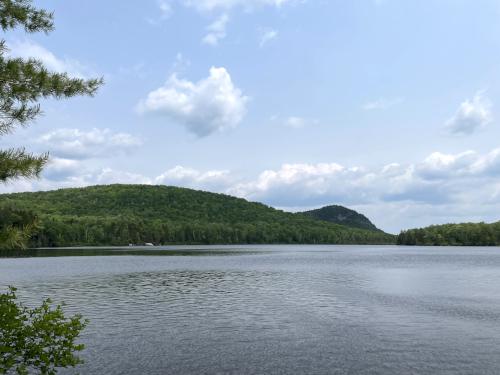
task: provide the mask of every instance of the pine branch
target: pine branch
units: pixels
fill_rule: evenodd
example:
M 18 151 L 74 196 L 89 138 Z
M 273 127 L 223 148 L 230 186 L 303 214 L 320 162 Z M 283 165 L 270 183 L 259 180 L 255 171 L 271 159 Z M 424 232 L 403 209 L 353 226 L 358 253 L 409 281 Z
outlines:
M 44 166 L 48 160 L 48 154 L 36 156 L 26 152 L 23 148 L 17 149 L 0 150 L 0 182 L 4 182 L 8 180 L 22 177 L 27 178 L 38 178 Z
M 0 40 L 0 136 L 10 132 L 17 126 L 26 126 L 41 114 L 40 99 L 47 98 L 61 99 L 81 95 L 93 96 L 103 83 L 103 78 L 89 79 L 72 78 L 68 74 L 51 72 L 39 60 L 33 59 L 12 58 L 7 56 L 7 48 L 4 40 Z M 0 0 L 0 28 L 4 31 L 18 27 L 23 28 L 27 33 L 42 32 L 48 33 L 54 29 L 53 13 L 40 9 L 35 8 L 32 4 L 34 0 Z M 26 152 L 24 148 L 16 149 L 0 150 L 0 183 L 4 183 L 10 180 L 18 178 L 37 178 L 48 161 L 48 154 L 36 155 Z M 0 211 L 0 248 L 24 247 L 31 234 L 33 227 L 30 223 L 23 221 L 23 225 L 16 225 L 18 219 L 4 211 Z
M 41 109 L 38 103 L 41 98 L 51 98 L 59 99 L 82 95 L 93 96 L 103 82 L 103 78 L 91 79 L 72 78 L 68 74 L 51 72 L 38 60 L 32 58 L 28 59 L 6 57 L 7 48 L 4 40 L 0 40 L 0 136 L 10 132 L 17 126 L 26 126 L 33 121 L 41 114 Z M 53 14 L 43 9 L 38 9 L 32 5 L 33 0 L 0 0 L 0 26 L 4 31 L 18 27 L 22 27 L 25 31 L 30 33 L 39 31 L 46 32 L 53 30 Z M 48 155 L 36 156 L 28 153 L 23 149 L 11 149 L 4 151 L 0 151 L 0 183 L 13 178 L 25 177 L 29 178 L 38 177 L 43 167 L 47 161 Z
M 32 0 L 0 0 L 0 27 L 5 31 L 9 29 L 13 29 L 18 26 L 22 26 L 27 33 L 40 32 L 48 33 L 54 29 L 53 18 L 53 13 L 47 11 L 42 9 L 37 9 L 31 5 Z
M 89 79 L 71 78 L 65 73 L 54 73 L 47 70 L 40 61 L 33 59 L 24 60 L 19 58 L 6 58 L 0 54 L 0 135 L 8 133 L 17 125 L 23 126 L 32 121 L 41 113 L 40 106 L 34 103 L 43 98 L 52 97 L 58 99 L 67 98 L 79 95 L 93 96 L 97 90 L 99 86 L 103 84 L 103 79 Z

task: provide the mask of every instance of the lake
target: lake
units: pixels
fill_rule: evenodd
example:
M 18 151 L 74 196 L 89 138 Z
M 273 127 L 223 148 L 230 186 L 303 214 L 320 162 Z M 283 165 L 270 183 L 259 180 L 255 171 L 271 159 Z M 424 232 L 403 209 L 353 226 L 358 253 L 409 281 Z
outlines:
M 81 339 L 88 348 L 82 353 L 86 363 L 76 369 L 60 373 L 106 374 L 498 374 L 500 370 L 500 248 L 435 248 L 383 246 L 188 246 L 153 248 L 37 250 L 25 253 L 23 258 L 0 258 L 0 285 L 15 284 L 22 299 L 29 304 L 39 304 L 44 296 L 67 303 L 66 311 L 82 313 L 90 322 Z

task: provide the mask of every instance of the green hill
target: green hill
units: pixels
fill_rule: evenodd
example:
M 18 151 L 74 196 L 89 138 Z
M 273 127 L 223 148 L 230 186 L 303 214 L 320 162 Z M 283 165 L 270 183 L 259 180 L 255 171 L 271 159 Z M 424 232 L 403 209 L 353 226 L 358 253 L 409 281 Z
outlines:
M 482 223 L 471 223 L 453 224 L 435 225 L 423 228 L 411 229 L 400 233 L 397 238 L 397 243 L 400 245 L 440 246 L 500 246 L 500 221 L 492 224 Z
M 119 245 L 150 242 L 157 244 L 192 243 L 210 244 L 263 243 L 312 243 L 375 244 L 394 243 L 395 239 L 392 235 L 315 220 L 304 215 L 285 212 L 264 205 L 225 195 L 167 186 L 131 185 L 106 185 L 41 192 L 8 194 L 0 195 L 0 204 L 10 204 L 34 211 L 40 218 L 41 227 L 32 240 L 31 246 Z
M 317 209 L 303 212 L 303 214 L 316 219 L 329 222 L 356 228 L 377 231 L 379 230 L 367 217 L 355 211 L 342 206 L 332 205 Z

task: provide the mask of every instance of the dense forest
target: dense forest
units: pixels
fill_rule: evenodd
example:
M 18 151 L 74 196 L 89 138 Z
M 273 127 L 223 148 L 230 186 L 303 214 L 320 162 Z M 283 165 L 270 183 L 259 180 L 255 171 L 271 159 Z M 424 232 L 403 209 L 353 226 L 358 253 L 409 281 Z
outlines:
M 402 245 L 442 246 L 500 246 L 500 222 L 490 224 L 484 223 L 472 223 L 454 224 L 436 225 L 423 228 L 407 230 L 400 233 L 397 238 L 397 244 Z
M 331 205 L 317 209 L 303 212 L 303 214 L 313 218 L 356 228 L 371 230 L 379 230 L 367 217 L 355 211 L 342 206 L 335 205 Z
M 38 223 L 31 240 L 30 247 L 41 247 L 89 245 L 119 245 L 151 243 L 158 244 L 214 244 L 277 243 L 350 244 L 386 244 L 395 242 L 395 237 L 380 231 L 360 229 L 314 219 L 299 213 L 288 213 L 264 205 L 225 195 L 167 186 L 131 185 L 108 185 L 40 192 L 8 194 L 0 195 L 0 205 L 7 205 L 31 211 L 38 216 Z

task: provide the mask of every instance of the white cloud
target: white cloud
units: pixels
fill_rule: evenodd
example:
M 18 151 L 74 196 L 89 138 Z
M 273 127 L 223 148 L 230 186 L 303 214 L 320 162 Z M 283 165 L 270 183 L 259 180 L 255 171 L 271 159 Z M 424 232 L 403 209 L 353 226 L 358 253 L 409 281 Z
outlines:
M 99 129 L 95 128 L 87 131 L 77 129 L 62 128 L 43 134 L 35 142 L 50 150 L 49 151 L 53 154 L 59 157 L 73 159 L 83 159 L 99 157 L 107 157 L 139 147 L 142 144 L 141 140 L 127 133 L 115 133 L 108 129 Z
M 226 26 L 229 19 L 228 12 L 236 8 L 241 8 L 245 11 L 250 12 L 257 8 L 268 7 L 281 8 L 284 4 L 302 3 L 307 0 L 179 0 L 183 5 L 189 8 L 192 8 L 202 13 L 212 13 L 217 12 L 222 13 L 207 29 L 208 33 L 203 37 L 202 42 L 209 45 L 216 46 L 220 40 L 226 38 Z M 264 30 L 261 35 L 260 46 L 262 47 L 268 42 L 277 36 L 276 30 Z
M 8 43 L 9 49 L 8 56 L 19 57 L 25 59 L 30 58 L 34 58 L 42 62 L 49 70 L 60 73 L 66 72 L 71 76 L 79 78 L 84 78 L 95 75 L 90 69 L 75 59 L 65 58 L 60 58 L 44 47 L 30 40 L 22 40 L 12 41 Z
M 308 191 L 314 194 L 321 193 L 325 193 L 328 182 L 325 178 L 336 178 L 344 172 L 345 168 L 338 164 L 334 163 L 328 164 L 324 163 L 315 165 L 307 164 L 284 164 L 279 170 L 267 170 L 261 173 L 258 178 L 254 181 L 239 184 L 231 189 L 235 195 L 247 197 L 254 199 L 259 199 L 265 196 L 278 200 L 277 205 L 288 205 L 290 197 L 295 195 L 300 200 L 304 199 L 304 194 L 309 195 Z
M 218 191 L 224 190 L 228 188 L 234 180 L 230 175 L 230 172 L 226 170 L 211 170 L 204 172 L 195 169 L 177 166 L 172 168 L 155 178 L 155 183 L 180 186 L 207 190 Z
M 404 165 L 396 163 L 389 164 L 380 168 L 348 167 L 334 163 L 326 164 L 285 164 L 280 169 L 263 171 L 255 180 L 237 183 L 228 189 L 227 193 L 262 202 L 285 209 L 291 207 L 295 210 L 321 206 L 334 203 L 341 204 L 360 209 L 385 229 L 396 232 L 402 228 L 429 225 L 435 223 L 453 222 L 473 220 L 499 220 L 500 200 L 500 148 L 485 154 L 480 154 L 470 151 L 457 154 L 433 153 L 419 163 Z
M 422 177 L 428 180 L 441 179 L 446 179 L 453 175 L 456 176 L 464 175 L 472 173 L 473 164 L 477 161 L 477 154 L 473 151 L 467 151 L 457 154 L 444 154 L 439 152 L 435 152 L 428 156 L 424 161 L 417 165 L 417 173 Z
M 164 86 L 149 93 L 146 99 L 141 101 L 137 108 L 140 113 L 157 113 L 185 126 L 191 132 L 200 137 L 206 136 L 215 132 L 235 127 L 240 124 L 246 113 L 246 106 L 248 99 L 233 83 L 230 75 L 225 68 L 211 67 L 210 76 L 195 83 L 184 79 L 179 79 L 175 74 L 171 76 Z
M 471 134 L 485 126 L 492 121 L 491 103 L 488 98 L 484 97 L 483 92 L 478 92 L 472 99 L 468 99 L 461 103 L 455 115 L 448 120 L 445 125 L 447 129 L 451 134 L 462 135 L 466 135 Z
M 8 184 L 0 184 L 0 193 L 5 193 L 31 191 L 41 191 L 58 189 L 62 188 L 81 187 L 94 185 L 118 183 L 125 184 L 152 184 L 152 179 L 144 175 L 108 168 L 94 169 L 84 165 L 84 163 L 72 160 L 56 159 L 52 159 L 50 163 L 44 170 L 40 179 L 36 180 L 31 180 L 21 179 L 9 182 Z
M 114 170 L 110 168 L 104 168 L 94 175 L 91 175 L 90 179 L 91 183 L 89 184 L 111 184 L 115 183 L 128 184 L 152 184 L 152 180 L 149 178 L 140 174 Z
M 41 180 L 35 181 L 20 180 L 10 184 L 0 186 L 2 192 L 42 190 L 64 187 L 111 183 L 167 184 L 230 194 L 289 210 L 301 210 L 331 204 L 342 204 L 363 212 L 382 228 L 396 232 L 400 229 L 437 223 L 477 220 L 499 220 L 500 204 L 500 147 L 486 153 L 467 151 L 455 154 L 433 153 L 419 162 L 409 164 L 393 163 L 377 167 L 355 166 L 346 166 L 336 163 L 304 163 L 284 164 L 280 167 L 263 171 L 255 177 L 242 178 L 227 170 L 216 169 L 204 171 L 183 166 L 176 166 L 155 177 L 107 168 L 92 169 L 82 161 L 55 158 L 46 169 Z
M 229 10 L 237 7 L 241 7 L 247 10 L 250 10 L 254 8 L 265 6 L 269 6 L 280 7 L 283 5 L 295 2 L 298 0 L 183 0 L 184 5 L 190 7 L 194 8 L 199 11 L 203 12 L 217 10 Z
M 229 20 L 229 16 L 225 13 L 220 16 L 210 25 L 206 28 L 208 32 L 201 41 L 205 44 L 208 44 L 212 46 L 218 45 L 219 41 L 226 37 L 226 26 Z
M 403 98 L 379 98 L 375 100 L 365 103 L 362 108 L 366 111 L 375 110 L 382 110 L 387 109 L 403 102 Z
M 55 157 L 50 159 L 48 164 L 43 172 L 44 177 L 48 178 L 49 180 L 60 181 L 76 175 L 80 173 L 81 175 L 83 169 L 82 164 L 80 161 L 69 159 L 59 158 Z
M 261 48 L 265 46 L 267 43 L 276 38 L 277 38 L 279 32 L 273 29 L 264 29 L 260 31 L 260 40 L 259 45 Z
M 362 168 L 356 167 L 345 167 L 336 163 L 329 163 L 309 164 L 299 163 L 297 164 L 285 164 L 276 170 L 267 170 L 261 173 L 256 180 L 238 184 L 232 187 L 229 192 L 236 195 L 282 207 L 295 206 L 311 206 L 318 205 L 324 202 L 364 202 L 373 198 L 374 193 L 371 188 L 365 191 L 365 187 L 371 186 L 374 176 Z
M 477 157 L 473 164 L 472 163 L 471 169 L 472 173 L 486 175 L 496 177 L 500 176 L 500 148 L 498 148 L 493 150 L 487 154 Z
M 348 167 L 334 163 L 306 164 L 285 164 L 277 170 L 268 170 L 261 173 L 256 180 L 237 184 L 231 187 L 230 192 L 236 195 L 267 202 L 281 207 L 302 205 L 308 206 L 332 203 L 357 204 L 357 205 L 378 202 L 407 202 L 438 205 L 453 202 L 470 203 L 474 199 L 481 201 L 493 196 L 491 192 L 492 186 L 496 186 L 500 172 L 500 148 L 482 155 L 472 151 L 454 154 L 433 153 L 419 163 L 404 165 L 393 163 L 380 168 Z

